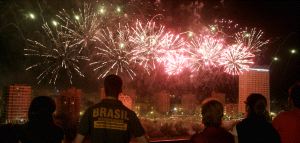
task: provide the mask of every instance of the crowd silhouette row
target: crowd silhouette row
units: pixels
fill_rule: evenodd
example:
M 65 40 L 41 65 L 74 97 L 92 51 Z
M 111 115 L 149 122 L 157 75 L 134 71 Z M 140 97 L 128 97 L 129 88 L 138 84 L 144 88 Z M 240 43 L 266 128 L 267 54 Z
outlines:
M 242 120 L 235 123 L 230 131 L 222 127 L 222 120 L 224 112 L 224 107 L 219 101 L 211 99 L 204 101 L 202 105 L 202 122 L 206 128 L 200 132 L 196 133 L 190 138 L 189 142 L 194 143 L 280 143 L 300 143 L 300 82 L 297 82 L 289 88 L 289 93 L 288 102 L 291 108 L 288 111 L 282 112 L 272 120 L 267 109 L 267 99 L 262 95 L 257 93 L 253 93 L 248 96 L 245 102 L 246 107 L 246 117 Z M 118 100 L 118 96 L 122 93 L 122 79 L 116 75 L 108 75 L 104 81 L 104 86 L 106 98 L 102 100 L 98 103 L 89 107 L 81 118 L 75 139 L 71 142 L 78 143 L 86 142 L 95 143 L 122 143 L 135 142 L 144 143 L 149 142 L 143 126 L 135 113 L 126 107 Z M 38 96 L 31 101 L 28 113 L 28 122 L 18 126 L 14 126 L 6 125 L 1 127 L 0 137 L 0 143 L 61 143 L 65 141 L 65 136 L 64 131 L 60 126 L 56 125 L 53 118 L 53 114 L 56 108 L 54 100 L 47 96 Z

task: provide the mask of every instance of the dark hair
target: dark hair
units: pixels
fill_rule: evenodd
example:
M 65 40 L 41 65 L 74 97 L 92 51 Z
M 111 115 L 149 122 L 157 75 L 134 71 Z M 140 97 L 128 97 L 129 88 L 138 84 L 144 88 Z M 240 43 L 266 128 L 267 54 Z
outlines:
M 289 90 L 289 94 L 295 107 L 300 108 L 300 82 L 297 82 L 291 86 Z
M 113 75 L 107 75 L 109 76 L 105 77 L 104 84 L 105 92 L 106 96 L 118 97 L 119 93 L 123 92 L 122 91 L 122 80 L 119 76 L 115 75 L 111 74 Z
M 267 100 L 262 94 L 256 93 L 251 93 L 247 98 L 246 103 L 248 115 L 248 117 L 262 118 L 263 119 L 270 120 L 270 118 L 267 109 L 266 111 L 267 105 Z
M 56 105 L 53 99 L 47 96 L 39 96 L 35 98 L 34 98 L 31 103 L 29 109 L 28 114 L 29 122 L 52 122 L 53 120 L 53 119 L 52 115 L 56 108 Z
M 223 111 L 224 111 L 222 103 L 216 100 L 210 100 L 206 102 L 202 105 L 202 110 L 201 112 L 202 116 L 202 120 L 203 124 L 207 127 L 217 127 L 221 126 L 221 123 L 223 115 Z

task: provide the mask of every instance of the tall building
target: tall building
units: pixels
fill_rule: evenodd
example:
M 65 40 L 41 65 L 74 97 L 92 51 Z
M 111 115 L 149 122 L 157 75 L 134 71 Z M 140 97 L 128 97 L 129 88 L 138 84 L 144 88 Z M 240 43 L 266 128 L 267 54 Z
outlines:
M 2 114 L 3 118 L 6 123 L 21 123 L 27 120 L 28 120 L 28 109 L 30 105 L 31 100 L 32 90 L 31 86 L 30 86 L 23 84 L 13 84 L 15 85 L 11 85 L 5 88 L 3 93 L 4 107 L 4 111 Z
M 77 89 L 73 87 L 66 90 L 61 91 L 57 97 L 56 98 L 56 112 L 55 114 L 59 117 L 64 119 L 62 120 L 68 121 L 68 123 L 73 124 L 77 123 L 79 121 L 80 111 L 80 98 L 82 93 L 80 89 Z
M 193 94 L 183 94 L 181 98 L 181 102 L 183 110 L 185 113 L 190 115 L 194 114 L 196 107 L 198 101 L 195 95 Z
M 165 114 L 170 111 L 171 106 L 170 103 L 171 101 L 169 93 L 167 91 L 163 90 L 164 91 L 161 91 L 157 93 L 154 94 L 153 99 L 152 99 L 154 104 L 155 110 L 159 112 L 160 113 Z
M 267 100 L 268 110 L 270 107 L 270 103 L 269 78 L 269 71 L 270 70 L 266 69 L 253 68 L 248 71 L 246 71 L 242 74 L 239 77 L 239 98 L 238 111 L 242 113 L 245 113 L 245 103 L 244 103 L 249 95 L 249 94 L 254 93 L 259 93 L 265 96 Z

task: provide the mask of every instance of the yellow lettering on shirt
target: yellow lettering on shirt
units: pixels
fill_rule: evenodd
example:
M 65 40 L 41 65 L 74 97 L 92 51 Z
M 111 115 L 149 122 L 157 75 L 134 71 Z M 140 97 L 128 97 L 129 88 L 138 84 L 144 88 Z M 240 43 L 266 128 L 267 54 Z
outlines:
M 129 120 L 128 113 L 126 110 L 117 109 L 113 109 L 104 107 L 99 107 L 101 108 L 94 108 L 93 111 L 93 118 L 103 118 L 116 119 L 125 120 Z
M 114 112 L 114 117 L 115 119 L 119 119 L 120 117 L 120 109 L 116 109 Z
M 105 117 L 110 118 L 114 118 L 114 116 L 113 112 L 114 114 L 113 109 L 108 109 L 108 111 L 106 115 L 108 115 Z
M 103 107 L 101 107 L 100 110 L 100 117 L 106 117 L 106 113 L 107 109 Z
M 96 108 L 94 109 L 93 110 L 93 117 L 98 117 L 99 115 L 99 110 L 100 109 Z

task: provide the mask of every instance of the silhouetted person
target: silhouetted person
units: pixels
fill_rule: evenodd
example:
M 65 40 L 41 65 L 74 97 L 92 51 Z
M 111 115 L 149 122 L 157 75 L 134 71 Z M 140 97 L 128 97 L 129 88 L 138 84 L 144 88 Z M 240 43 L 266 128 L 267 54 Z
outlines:
M 234 143 L 234 136 L 227 131 L 223 128 L 221 127 L 224 109 L 223 110 L 223 105 L 219 102 L 215 100 L 211 100 L 203 104 L 201 113 L 202 115 L 202 121 L 205 126 L 205 128 L 202 133 L 194 134 L 191 138 L 191 142 L 194 143 Z
M 278 115 L 273 121 L 273 125 L 278 132 L 280 136 L 281 140 L 282 143 L 300 143 L 300 82 L 298 81 L 289 89 L 289 93 L 288 102 L 291 107 L 291 110 L 289 111 L 283 112 Z
M 279 136 L 277 132 L 273 127 L 271 123 L 271 119 L 267 110 L 267 102 L 266 98 L 262 95 L 260 94 L 254 93 L 249 95 L 245 103 L 246 103 L 246 107 L 247 117 L 237 124 L 236 129 L 237 129 L 238 141 L 240 143 L 279 143 L 280 141 Z
M 45 96 L 41 96 L 34 98 L 31 103 L 29 108 L 28 115 L 29 121 L 20 127 L 20 131 L 19 138 L 22 143 L 60 143 L 63 141 L 64 135 L 63 130 L 54 123 L 53 118 L 53 112 L 55 111 L 56 107 L 54 100 L 49 97 Z
M 81 143 L 84 139 L 84 137 L 88 136 L 92 143 L 129 143 L 131 138 L 135 137 L 137 141 L 142 143 L 147 142 L 145 135 L 144 137 L 145 132 L 140 122 L 135 113 L 123 105 L 121 101 L 118 100 L 118 96 L 122 93 L 122 80 L 119 76 L 115 75 L 108 75 L 104 81 L 104 86 L 106 98 L 101 101 L 97 104 L 87 109 L 80 121 L 79 131 L 75 139 L 75 143 Z

